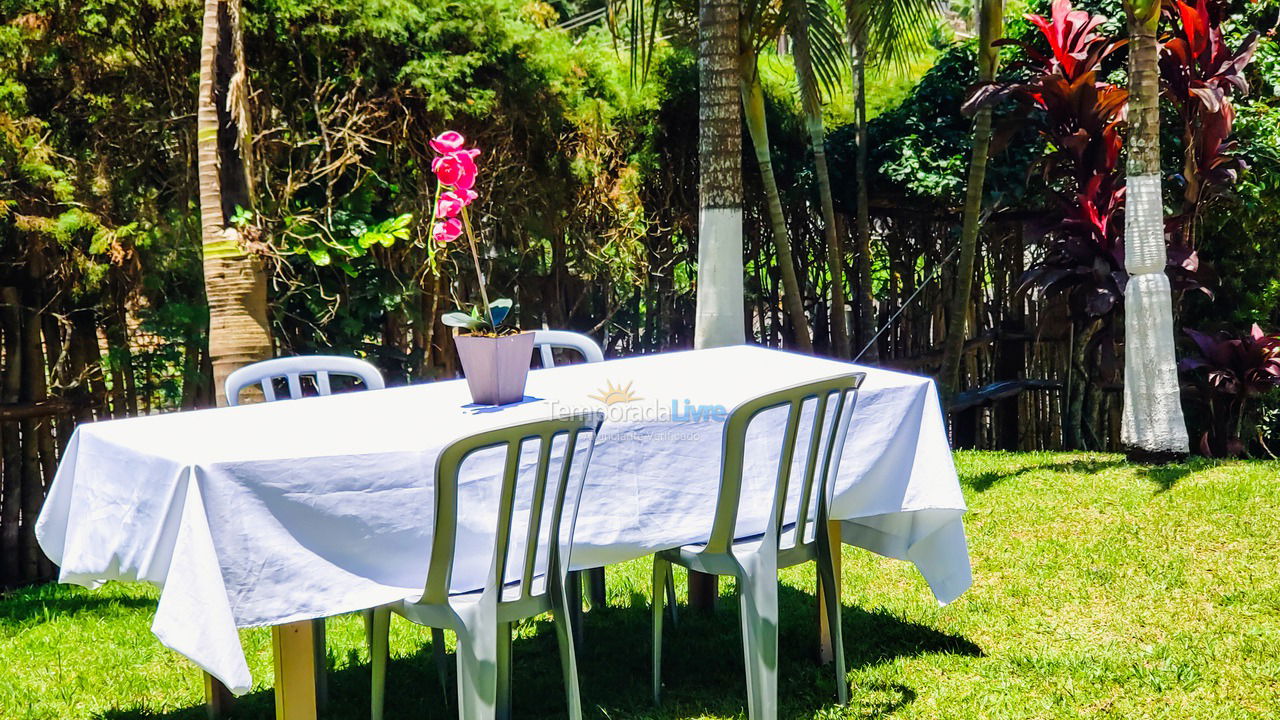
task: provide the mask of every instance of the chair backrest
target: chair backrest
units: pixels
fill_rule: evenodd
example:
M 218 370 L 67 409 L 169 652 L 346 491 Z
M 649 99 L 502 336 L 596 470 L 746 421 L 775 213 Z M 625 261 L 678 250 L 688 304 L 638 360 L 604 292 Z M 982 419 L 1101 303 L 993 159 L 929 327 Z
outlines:
M 730 412 L 723 434 L 722 445 L 721 480 L 712 529 L 706 552 L 721 553 L 728 551 L 734 541 L 741 495 L 747 434 L 752 422 L 760 413 L 786 407 L 787 417 L 781 444 L 772 505 L 775 539 L 781 535 L 784 527 L 794 525 L 795 546 L 803 544 L 814 524 L 826 517 L 829 479 L 838 468 L 857 390 L 866 373 L 851 373 L 775 391 L 741 403 Z M 802 426 L 806 426 L 807 448 L 794 516 L 786 515 L 796 447 Z M 812 400 L 812 412 L 805 421 L 805 404 Z
M 231 373 L 224 382 L 228 405 L 234 406 L 239 404 L 239 396 L 246 387 L 259 383 L 267 402 L 283 398 L 277 398 L 273 382 L 277 378 L 286 378 L 290 400 L 303 396 L 301 375 L 313 375 L 318 395 L 331 395 L 330 375 L 352 376 L 360 379 L 368 390 L 383 389 L 385 384 L 380 372 L 368 362 L 350 357 L 315 355 L 277 358 L 248 365 Z
M 582 486 L 604 413 L 592 412 L 569 417 L 521 423 L 463 438 L 444 448 L 436 464 L 433 538 L 427 578 L 421 603 L 445 603 L 449 593 L 457 542 L 459 473 L 465 461 L 476 452 L 493 449 L 501 453 L 503 458 L 495 518 L 494 549 L 484 589 L 499 589 L 499 600 L 518 600 L 548 592 L 552 577 L 562 576 L 568 567 L 568 558 L 561 555 L 570 548 Z M 519 598 L 503 598 L 509 567 L 520 569 Z M 521 461 L 527 440 L 536 444 L 537 463 L 531 474 L 521 472 Z M 536 592 L 534 582 L 540 559 L 545 559 L 546 582 Z M 553 459 L 553 448 L 562 437 L 557 456 Z M 518 566 L 508 557 L 516 550 Z M 557 472 L 551 473 L 553 461 L 558 459 Z M 515 530 L 524 527 L 522 539 Z
M 604 361 L 603 353 L 599 345 L 589 336 L 575 332 L 558 330 L 535 330 L 534 335 L 534 348 L 540 351 L 543 368 L 555 366 L 553 351 L 556 347 L 577 350 L 588 363 Z

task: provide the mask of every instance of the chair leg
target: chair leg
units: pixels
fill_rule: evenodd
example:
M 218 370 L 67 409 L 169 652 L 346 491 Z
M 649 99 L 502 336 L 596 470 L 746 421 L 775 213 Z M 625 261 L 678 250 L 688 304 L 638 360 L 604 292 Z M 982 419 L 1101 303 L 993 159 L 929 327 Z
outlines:
M 437 628 L 431 628 L 433 653 L 437 674 L 445 704 L 449 703 L 450 691 L 448 681 L 449 669 L 445 641 L 445 633 L 443 629 Z
M 777 720 L 777 675 L 778 641 L 777 574 L 754 577 L 746 570 L 737 576 L 740 611 L 740 619 L 743 635 L 744 663 L 747 675 L 748 713 L 750 720 Z M 771 582 L 772 588 L 766 587 Z
M 653 565 L 652 622 L 652 695 L 655 705 L 660 704 L 661 694 L 661 664 L 664 611 L 663 604 L 667 595 L 666 591 L 672 575 L 671 562 L 655 555 Z
M 512 653 L 512 623 L 499 623 L 497 630 L 497 655 L 496 670 L 497 674 L 496 693 L 496 720 L 510 720 L 512 711 L 511 705 Z
M 667 563 L 667 570 L 666 589 L 667 605 L 673 627 L 678 627 L 679 617 L 678 618 L 677 599 L 674 574 L 674 565 Z
M 501 653 L 493 609 L 473 608 L 473 612 L 461 617 L 462 623 L 455 628 L 457 635 L 457 666 L 458 720 L 493 720 L 497 716 L 499 675 L 498 660 Z
M 849 692 L 846 673 L 845 658 L 842 635 L 841 604 L 830 556 L 820 552 L 817 560 L 818 570 L 818 586 L 825 606 L 827 626 L 830 630 L 836 677 L 837 700 L 840 705 L 848 704 Z
M 554 626 L 559 647 L 569 720 L 582 720 L 579 676 L 576 663 L 575 640 L 572 624 L 573 606 L 568 603 L 569 598 L 562 593 L 555 593 L 552 597 L 559 597 L 553 612 Z M 580 602 L 576 607 L 581 608 Z
M 366 618 L 370 648 L 372 676 L 371 701 L 371 720 L 382 720 L 384 716 L 386 673 L 389 657 L 389 629 L 391 610 L 385 606 L 368 612 Z

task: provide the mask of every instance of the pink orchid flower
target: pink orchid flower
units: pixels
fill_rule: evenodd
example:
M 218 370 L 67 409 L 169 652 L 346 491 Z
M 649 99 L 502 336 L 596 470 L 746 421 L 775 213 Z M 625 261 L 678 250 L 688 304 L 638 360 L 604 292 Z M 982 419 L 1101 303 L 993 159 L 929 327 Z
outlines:
M 476 192 L 469 189 L 462 189 L 456 192 L 452 190 L 444 191 L 439 198 L 436 210 L 436 218 L 449 218 L 457 216 L 461 210 L 478 197 Z
M 473 187 L 477 170 L 474 159 L 481 152 L 477 149 L 469 149 L 455 151 L 434 159 L 432 168 L 441 184 L 453 186 L 458 189 L 466 190 Z
M 451 217 L 438 222 L 433 226 L 432 235 L 433 239 L 442 244 L 451 242 L 457 239 L 463 232 L 463 226 L 461 221 L 456 218 Z
M 432 139 L 429 143 L 433 150 L 441 154 L 449 154 L 462 148 L 465 142 L 464 136 L 455 131 L 450 130 L 444 132 Z
M 438 200 L 435 215 L 436 218 L 451 218 L 457 216 L 461 210 L 464 204 L 458 196 L 451 191 L 447 191 L 442 193 Z

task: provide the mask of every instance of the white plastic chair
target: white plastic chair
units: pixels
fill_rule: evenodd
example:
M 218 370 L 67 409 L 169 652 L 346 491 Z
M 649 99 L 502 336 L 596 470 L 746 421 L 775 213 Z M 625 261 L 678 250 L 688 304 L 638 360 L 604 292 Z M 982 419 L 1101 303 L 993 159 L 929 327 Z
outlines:
M 663 609 L 662 602 L 672 563 L 707 574 L 735 576 L 739 597 L 750 720 L 777 720 L 778 611 L 778 569 L 815 561 L 832 640 L 839 702 L 843 705 L 848 699 L 840 615 L 840 601 L 835 590 L 833 554 L 840 548 L 831 546 L 827 525 L 830 499 L 829 479 L 837 472 L 856 393 L 865 373 L 853 373 L 772 392 L 740 404 L 730 413 L 722 437 L 721 479 L 711 532 L 708 541 L 656 553 L 653 568 L 653 600 L 652 689 L 655 703 L 660 702 Z M 788 412 L 770 505 L 770 517 L 764 532 L 744 538 L 736 532 L 746 460 L 747 433 L 753 419 L 765 411 Z M 788 492 L 792 485 L 793 461 L 804 458 L 796 493 Z M 804 437 L 803 455 L 796 455 L 798 438 Z M 765 498 L 751 498 L 752 503 L 763 503 Z
M 604 358 L 602 348 L 590 337 L 580 333 L 569 331 L 545 329 L 534 331 L 534 348 L 539 351 L 543 368 L 555 367 L 554 349 L 569 349 L 577 351 L 587 363 L 603 362 Z M 570 594 L 575 595 L 584 583 L 592 606 L 601 607 L 607 602 L 607 594 L 604 567 L 571 572 Z M 677 621 L 674 576 L 672 576 L 669 586 L 669 600 L 673 621 Z M 581 632 L 580 619 L 575 612 L 575 632 Z M 576 602 L 576 597 L 573 604 L 576 610 L 581 608 L 581 604 Z M 580 575 L 582 582 L 577 581 Z
M 419 625 L 452 630 L 457 634 L 458 720 L 491 720 L 511 717 L 512 623 L 551 611 L 559 645 L 569 719 L 581 720 L 582 714 L 566 584 L 574 526 L 583 482 L 603 414 L 597 412 L 575 417 L 529 422 L 492 430 L 454 442 L 443 450 L 436 463 L 432 536 L 426 582 L 420 598 L 383 605 L 372 610 L 369 636 L 372 676 L 371 719 L 382 720 L 389 649 L 389 622 L 392 611 Z M 458 482 L 461 469 L 468 458 L 482 450 L 500 450 L 503 454 L 501 478 L 494 515 L 494 545 L 483 590 L 460 593 L 451 591 L 458 530 Z M 526 443 L 537 450 L 536 470 L 522 463 Z
M 317 394 L 324 396 L 332 394 L 330 375 L 339 375 L 357 377 L 368 390 L 383 389 L 385 385 L 383 377 L 376 367 L 365 361 L 350 357 L 314 355 L 277 358 L 259 362 L 241 368 L 229 374 L 224 385 L 228 406 L 238 406 L 241 393 L 250 385 L 259 384 L 267 402 L 303 397 L 301 375 L 313 375 Z M 325 654 L 325 618 L 316 618 L 312 622 L 319 672 L 317 693 L 322 704 L 327 701 L 327 674 L 323 671 Z M 277 397 L 273 381 L 281 377 L 286 378 L 289 395 L 286 399 Z M 437 652 L 442 656 L 444 646 L 442 641 Z
M 355 358 L 336 356 L 313 355 L 277 358 L 248 365 L 231 373 L 224 382 L 228 405 L 235 406 L 239 404 L 239 397 L 245 388 L 254 384 L 260 384 L 266 401 L 277 401 L 273 380 L 286 377 L 290 400 L 303 397 L 301 375 L 313 375 L 318 395 L 331 395 L 330 375 L 356 376 L 368 390 L 383 389 L 385 384 L 380 372 L 371 363 Z
M 554 349 L 569 349 L 577 351 L 587 364 L 604 361 L 602 349 L 593 339 L 586 335 L 571 331 L 542 329 L 534 331 L 534 349 L 539 352 L 543 368 L 555 367 Z M 588 596 L 593 605 L 602 606 L 606 600 L 604 568 L 593 568 L 571 573 L 572 581 L 570 591 L 576 597 L 582 584 L 586 583 Z M 575 624 L 575 631 L 580 631 L 580 625 Z M 581 608 L 575 597 L 575 607 Z M 581 619 L 575 618 L 576 624 Z
M 581 354 L 587 363 L 602 362 L 604 359 L 601 347 L 589 336 L 575 332 L 558 330 L 535 330 L 534 335 L 534 348 L 540 352 L 543 367 L 547 368 L 555 366 L 553 350 L 558 348 L 575 350 Z

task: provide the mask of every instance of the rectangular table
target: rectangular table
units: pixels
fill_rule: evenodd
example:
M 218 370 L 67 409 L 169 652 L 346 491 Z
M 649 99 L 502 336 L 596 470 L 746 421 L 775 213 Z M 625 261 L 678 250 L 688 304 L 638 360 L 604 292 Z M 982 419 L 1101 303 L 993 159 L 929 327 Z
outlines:
M 148 581 L 163 587 L 152 628 L 158 638 L 241 694 L 253 685 L 236 628 L 285 625 L 293 630 L 275 636 L 278 647 L 308 642 L 293 623 L 372 607 L 422 592 L 429 551 L 435 459 L 450 441 L 497 426 L 588 409 L 603 409 L 606 415 L 584 488 L 572 559 L 575 569 L 616 563 L 707 538 L 716 497 L 724 414 L 742 401 L 779 388 L 857 370 L 868 373 L 853 414 L 830 510 L 845 542 L 915 564 L 940 602 L 949 602 L 969 587 L 971 576 L 961 517 L 966 510 L 947 443 L 937 394 L 929 379 L 750 345 L 532 370 L 525 402 L 500 408 L 471 406 L 464 381 L 452 381 L 266 404 L 168 414 L 80 425 L 71 440 L 36 528 L 41 547 L 61 568 L 61 581 L 92 586 L 107 580 Z M 493 525 L 484 512 L 496 486 L 496 468 L 480 465 L 459 482 L 460 555 L 452 584 L 457 590 L 477 588 L 486 572 Z M 771 492 L 772 474 L 767 439 L 779 435 L 781 416 L 758 422 L 761 441 L 751 445 L 744 494 Z M 768 503 L 744 503 L 738 529 L 746 535 L 763 530 Z

